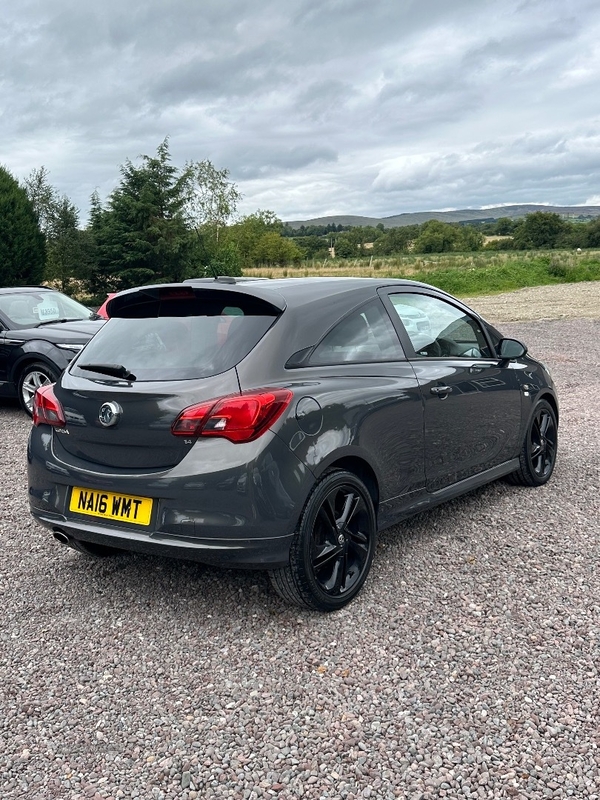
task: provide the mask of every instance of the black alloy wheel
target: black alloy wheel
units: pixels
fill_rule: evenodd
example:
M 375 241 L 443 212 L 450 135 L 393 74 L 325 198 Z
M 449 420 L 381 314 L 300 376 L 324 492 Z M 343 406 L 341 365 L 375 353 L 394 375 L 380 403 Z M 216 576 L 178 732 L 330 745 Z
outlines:
M 536 405 L 530 422 L 520 456 L 520 468 L 510 476 L 513 483 L 528 486 L 541 486 L 549 480 L 553 472 L 556 460 L 558 439 L 557 420 L 553 407 L 546 400 L 540 400 Z
M 283 598 L 298 605 L 322 611 L 333 611 L 343 607 L 357 595 L 365 581 L 371 566 L 376 543 L 376 521 L 372 498 L 366 486 L 352 473 L 341 470 L 333 470 L 325 475 L 314 489 L 307 502 L 291 548 L 289 566 L 270 573 L 273 586 Z
M 24 411 L 31 417 L 33 413 L 33 403 L 36 390 L 40 387 L 54 383 L 58 380 L 59 375 L 57 371 L 44 363 L 36 362 L 26 366 L 21 373 L 18 383 L 18 394 L 21 405 Z

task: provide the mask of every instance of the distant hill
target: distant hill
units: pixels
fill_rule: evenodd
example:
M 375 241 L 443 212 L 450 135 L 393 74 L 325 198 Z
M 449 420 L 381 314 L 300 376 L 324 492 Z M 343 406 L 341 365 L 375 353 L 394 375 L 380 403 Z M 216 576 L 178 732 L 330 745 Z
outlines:
M 381 223 L 388 228 L 420 224 L 433 219 L 449 223 L 485 221 L 492 221 L 501 218 L 520 218 L 537 211 L 552 212 L 568 218 L 594 218 L 600 216 L 600 206 L 554 206 L 526 204 L 520 205 L 501 206 L 483 209 L 465 209 L 459 210 L 404 213 L 392 216 L 381 218 L 347 215 L 334 215 L 305 220 L 287 221 L 288 225 L 293 228 L 314 225 L 375 226 Z

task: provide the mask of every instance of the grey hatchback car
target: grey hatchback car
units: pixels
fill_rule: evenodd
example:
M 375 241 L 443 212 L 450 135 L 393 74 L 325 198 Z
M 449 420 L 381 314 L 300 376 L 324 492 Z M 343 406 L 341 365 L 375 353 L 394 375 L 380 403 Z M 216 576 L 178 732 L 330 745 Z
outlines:
M 143 287 L 121 293 L 109 301 L 109 320 L 54 384 L 37 390 L 28 453 L 29 497 L 32 514 L 63 543 L 92 556 L 131 551 L 193 559 L 213 565 L 267 569 L 277 593 L 292 603 L 324 611 L 338 610 L 358 594 L 370 570 L 378 530 L 505 475 L 518 485 L 541 486 L 553 473 L 557 449 L 558 404 L 551 376 L 520 342 L 503 336 L 455 298 L 432 287 L 411 281 L 343 278 L 260 280 L 221 278 Z

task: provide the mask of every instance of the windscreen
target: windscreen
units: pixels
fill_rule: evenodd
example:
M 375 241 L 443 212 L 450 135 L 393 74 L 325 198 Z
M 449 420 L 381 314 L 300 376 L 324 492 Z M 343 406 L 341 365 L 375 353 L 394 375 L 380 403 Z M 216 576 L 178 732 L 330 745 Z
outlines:
M 13 292 L 0 296 L 0 310 L 8 320 L 13 329 L 23 329 L 37 327 L 42 324 L 63 321 L 76 321 L 93 318 L 93 312 L 73 299 L 59 292 L 30 290 L 32 291 Z
M 277 313 L 272 307 L 253 298 L 247 300 L 239 295 L 233 301 L 225 296 L 221 298 L 212 296 L 209 302 L 184 300 L 181 304 L 171 301 L 154 306 L 157 316 L 129 318 L 112 317 L 88 345 L 71 369 L 73 374 L 89 378 L 94 376 L 96 366 L 103 380 L 110 379 L 109 367 L 122 367 L 132 381 L 183 380 L 208 377 L 230 370 L 250 352 L 277 318 Z M 120 377 L 115 370 L 114 378 Z

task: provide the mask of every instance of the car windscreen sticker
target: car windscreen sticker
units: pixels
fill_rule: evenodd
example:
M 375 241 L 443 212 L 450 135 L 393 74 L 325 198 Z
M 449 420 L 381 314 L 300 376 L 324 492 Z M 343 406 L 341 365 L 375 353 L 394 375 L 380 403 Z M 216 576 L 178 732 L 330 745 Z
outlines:
M 60 315 L 58 306 L 52 298 L 45 298 L 37 305 L 37 314 L 40 321 L 58 319 Z

